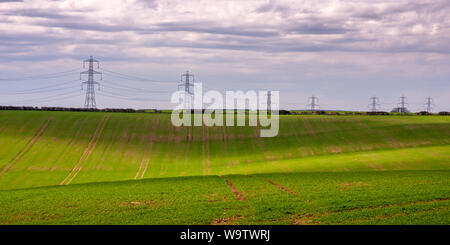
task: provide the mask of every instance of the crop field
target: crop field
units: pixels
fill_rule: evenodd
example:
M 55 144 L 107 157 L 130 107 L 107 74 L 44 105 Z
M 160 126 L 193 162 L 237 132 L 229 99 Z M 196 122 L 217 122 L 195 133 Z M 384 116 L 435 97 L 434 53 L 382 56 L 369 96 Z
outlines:
M 328 224 L 450 224 L 450 116 L 392 116 L 280 115 L 280 131 L 276 138 L 259 138 L 259 127 L 173 127 L 170 121 L 170 114 L 158 113 L 54 112 L 36 111 L 0 111 L 0 224 L 284 224 L 303 225 Z

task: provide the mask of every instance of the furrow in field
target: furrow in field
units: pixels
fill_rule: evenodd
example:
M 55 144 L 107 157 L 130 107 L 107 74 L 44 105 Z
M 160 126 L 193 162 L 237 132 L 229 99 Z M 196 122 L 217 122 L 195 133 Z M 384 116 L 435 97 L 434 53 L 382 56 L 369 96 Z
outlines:
M 103 116 L 96 129 L 90 141 L 84 151 L 82 155 L 77 163 L 66 177 L 60 184 L 61 185 L 68 185 L 78 174 L 81 171 L 82 167 L 92 152 L 96 145 L 98 141 L 109 118 L 109 116 Z
M 275 183 L 268 179 L 266 179 L 266 183 L 267 182 L 270 184 L 275 186 L 281 190 L 293 195 L 297 195 L 298 194 L 293 191 L 279 184 Z
M 11 160 L 0 169 L 0 177 L 1 177 L 9 171 L 21 158 L 32 148 L 35 143 L 39 141 L 40 138 L 43 134 L 47 128 L 50 123 L 51 119 L 48 119 L 44 121 L 44 122 L 38 129 L 34 135 L 25 145 Z
M 144 155 L 145 158 L 143 168 L 141 173 L 139 172 L 141 169 L 141 168 L 139 169 L 137 175 L 135 176 L 139 176 L 140 179 L 143 179 L 145 173 L 146 173 L 149 163 L 152 152 L 153 145 L 155 140 L 156 140 L 156 133 L 160 118 L 159 114 L 158 116 L 155 123 L 153 125 L 151 132 L 150 143 L 148 149 L 148 154 Z M 139 175 L 140 173 L 140 177 Z

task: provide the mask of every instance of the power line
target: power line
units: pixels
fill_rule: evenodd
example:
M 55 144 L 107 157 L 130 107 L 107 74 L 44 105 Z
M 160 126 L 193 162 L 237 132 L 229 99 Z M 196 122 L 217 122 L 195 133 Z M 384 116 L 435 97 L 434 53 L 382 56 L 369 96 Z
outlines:
M 159 91 L 153 90 L 147 90 L 145 89 L 132 87 L 115 83 L 109 80 L 105 81 L 104 79 L 105 84 L 101 86 L 106 87 L 112 86 L 109 88 L 116 89 L 122 89 L 134 92 L 145 93 L 171 93 L 174 91 L 165 91 L 157 90 Z
M 105 68 L 99 68 L 103 71 L 114 77 L 121 78 L 126 80 L 142 82 L 146 82 L 163 83 L 176 83 L 179 81 L 167 81 L 150 79 L 136 76 L 137 75 L 129 75 L 122 73 L 117 72 L 104 69 Z
M 66 71 L 52 73 L 36 75 L 32 76 L 19 77 L 11 78 L 0 78 L 0 81 L 13 81 L 28 80 L 47 79 L 51 79 L 66 76 L 71 74 L 75 74 L 77 73 L 73 71 L 77 71 L 80 69 L 78 68 L 76 69 L 74 69 Z
M 38 103 L 52 101 L 64 99 L 69 98 L 66 96 L 71 95 L 79 94 L 79 92 L 77 91 L 70 91 L 70 92 L 59 94 L 51 96 L 48 96 L 44 98 L 37 98 L 25 100 L 17 101 L 13 102 L 3 103 L 1 104 L 11 104 L 28 103 Z M 61 97 L 63 98 L 60 98 Z
M 2 95 L 21 94 L 25 94 L 42 93 L 60 90 L 62 90 L 65 88 L 73 88 L 71 87 L 66 87 L 58 89 L 53 89 L 47 90 L 50 88 L 61 87 L 59 86 L 70 84 L 76 81 L 79 81 L 79 79 L 75 79 L 77 80 L 74 80 L 62 83 L 54 84 L 47 86 L 30 89 L 17 91 L 11 91 L 3 93 L 1 93 Z
M 169 101 L 159 100 L 153 100 L 148 98 L 144 98 L 134 97 L 136 98 L 125 97 L 125 96 L 114 93 L 109 92 L 104 90 L 103 90 L 98 93 L 99 94 L 103 96 L 118 99 L 124 100 L 141 101 L 146 101 L 167 102 Z
M 3 95 L 7 94 L 8 95 L 14 94 L 18 95 L 25 94 L 39 94 L 51 92 L 56 91 L 66 90 L 69 89 L 78 88 L 78 86 L 68 86 L 70 87 L 65 87 L 48 90 L 38 91 L 21 92 L 9 93 L 5 93 L 1 95 Z

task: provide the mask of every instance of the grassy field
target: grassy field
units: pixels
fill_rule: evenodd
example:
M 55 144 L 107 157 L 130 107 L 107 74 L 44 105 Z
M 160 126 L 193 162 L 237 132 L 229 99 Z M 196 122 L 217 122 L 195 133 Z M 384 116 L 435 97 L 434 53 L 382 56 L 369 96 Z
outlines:
M 273 138 L 260 138 L 256 127 L 172 127 L 169 114 L 138 113 L 50 112 L 28 111 L 0 111 L 0 224 L 300 224 L 450 224 L 450 117 L 440 116 L 333 116 L 329 115 L 280 116 L 280 134 Z

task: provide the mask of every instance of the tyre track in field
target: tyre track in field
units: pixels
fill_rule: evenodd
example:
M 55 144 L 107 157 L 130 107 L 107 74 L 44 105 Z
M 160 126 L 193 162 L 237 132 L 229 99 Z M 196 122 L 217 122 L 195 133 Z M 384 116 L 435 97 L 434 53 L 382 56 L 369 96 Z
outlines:
M 159 114 L 158 116 L 153 122 L 151 132 L 150 130 L 149 140 L 146 145 L 146 149 L 148 149 L 148 152 L 144 152 L 143 159 L 142 157 L 141 162 L 138 170 L 136 174 L 134 179 L 143 179 L 144 175 L 147 170 L 151 155 L 154 142 L 156 139 L 156 133 L 160 118 Z
M 269 154 L 265 149 L 264 151 L 264 142 L 260 136 L 258 134 L 261 130 L 259 123 L 257 127 L 253 127 L 255 128 L 254 132 L 255 132 L 256 141 L 258 146 L 263 153 L 267 161 L 271 161 L 274 157 Z
M 207 145 L 207 160 L 208 174 L 211 174 L 211 170 L 210 155 L 210 146 L 209 139 L 210 141 L 209 134 L 209 127 L 206 127 L 206 131 Z
M 109 118 L 110 117 L 106 115 L 104 116 L 103 116 L 96 129 L 91 139 L 77 163 L 72 169 L 71 171 L 66 177 L 60 184 L 61 185 L 66 185 L 70 184 L 72 180 L 76 177 L 81 170 L 83 166 L 94 149 L 100 137 L 107 122 Z
M 224 126 L 221 126 L 222 136 L 223 148 L 223 152 L 225 156 L 228 156 L 229 150 L 229 149 L 228 145 L 230 141 L 229 142 L 229 137 L 228 137 L 226 125 L 222 125 Z M 231 167 L 229 162 L 227 160 L 226 165 L 226 167 L 229 169 Z
M 3 124 L 2 127 L 0 129 L 0 134 L 3 133 L 3 132 L 6 128 L 6 126 L 8 123 L 10 119 L 7 119 L 3 122 L 1 123 Z
M 56 163 L 57 163 L 61 162 L 61 158 L 62 160 L 66 154 L 67 151 L 71 151 L 74 146 L 76 141 L 79 137 L 84 128 L 81 125 L 76 131 L 74 135 L 67 144 L 67 146 L 65 149 L 60 152 L 59 156 L 57 156 L 56 160 L 53 161 Z M 75 131 L 75 130 L 80 123 L 82 123 L 82 121 L 80 120 L 76 120 L 73 125 L 70 129 L 70 131 Z M 52 168 L 58 168 L 57 166 L 53 166 Z
M 202 149 L 203 157 L 202 161 L 203 165 L 203 175 L 206 175 L 211 173 L 210 158 L 210 154 L 209 137 L 209 133 L 208 126 L 204 125 L 202 125 Z
M 167 172 L 169 168 L 169 166 L 173 166 L 175 169 L 176 163 L 176 161 L 178 157 L 178 153 L 179 152 L 175 151 L 175 155 L 171 159 L 171 155 L 174 151 L 166 150 L 166 153 L 165 153 L 161 163 L 159 174 L 159 176 L 164 176 Z M 167 147 L 170 149 L 172 147 L 176 149 L 176 144 L 175 146 L 176 139 L 175 132 L 175 128 L 172 123 L 169 123 L 169 128 L 167 136 Z M 170 159 L 171 164 L 165 163 L 166 159 Z
M 205 176 L 206 169 L 205 164 L 206 166 L 205 148 L 205 131 L 203 123 L 202 126 L 202 175 Z
M 286 192 L 292 195 L 293 195 L 297 196 L 298 194 L 291 190 L 279 184 L 275 183 L 268 179 L 264 180 L 270 184 L 275 186 L 281 190 Z
M 41 137 L 48 127 L 51 121 L 51 119 L 46 119 L 43 123 L 38 129 L 34 135 L 21 149 L 10 161 L 1 168 L 0 169 L 0 177 L 1 177 L 5 174 L 13 167 L 17 164 L 17 162 L 21 160 L 24 155 L 32 148 L 35 143 L 39 141 L 40 137 Z
M 190 128 L 192 127 L 186 127 L 186 144 L 184 154 L 184 168 L 187 169 L 188 169 L 189 152 L 190 146 L 191 145 L 189 140 L 188 140 L 190 136 Z M 184 169 L 179 175 L 179 176 L 183 176 L 185 173 Z
M 254 131 L 258 148 L 262 151 L 267 161 L 278 168 L 281 172 L 285 173 L 288 172 L 292 172 L 292 170 L 285 166 L 283 166 L 277 161 L 277 157 L 269 153 L 270 152 L 266 149 L 265 143 L 262 136 L 261 138 L 259 134 L 258 134 L 261 130 L 261 126 L 258 124 Z
M 317 213 L 303 214 L 302 216 L 295 218 L 291 225 L 304 225 L 321 224 L 320 219 L 331 215 L 342 214 L 348 214 L 359 211 L 364 210 L 381 210 L 386 208 L 397 207 L 404 207 L 416 205 L 425 205 L 438 202 L 444 202 L 450 200 L 450 198 L 447 197 L 443 198 L 438 198 L 425 200 L 421 200 L 399 203 L 384 204 L 380 205 L 358 207 L 347 209 L 328 212 Z M 393 217 L 402 215 L 406 215 L 402 212 L 398 213 L 384 215 L 380 215 L 371 216 L 364 218 L 360 218 L 352 219 L 352 221 L 362 221 L 374 219 L 381 219 Z M 435 212 L 435 208 L 434 210 L 425 210 Z M 338 224 L 342 222 L 338 222 Z
M 134 178 L 136 180 L 144 164 L 145 160 L 144 161 L 149 144 L 151 135 L 151 129 L 156 120 L 154 117 L 153 119 L 150 124 L 149 124 L 147 120 L 146 121 L 144 127 L 145 128 L 149 127 L 150 129 L 150 133 L 147 135 L 142 136 L 142 137 L 139 144 L 144 145 L 144 147 L 142 157 L 139 166 L 138 170 Z
M 247 201 L 247 200 L 243 195 L 242 193 L 238 191 L 236 187 L 232 184 L 230 180 L 226 179 L 221 176 L 219 176 L 219 178 L 224 179 L 226 183 L 232 191 L 238 201 Z

